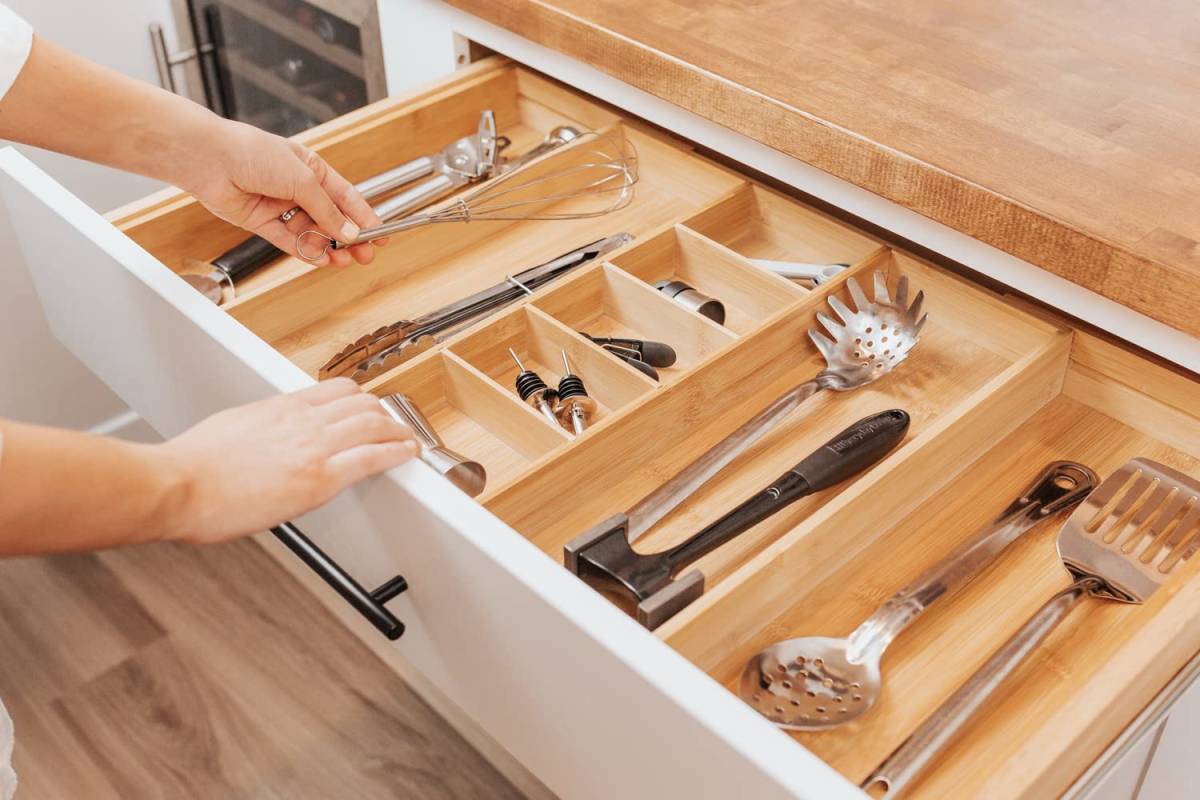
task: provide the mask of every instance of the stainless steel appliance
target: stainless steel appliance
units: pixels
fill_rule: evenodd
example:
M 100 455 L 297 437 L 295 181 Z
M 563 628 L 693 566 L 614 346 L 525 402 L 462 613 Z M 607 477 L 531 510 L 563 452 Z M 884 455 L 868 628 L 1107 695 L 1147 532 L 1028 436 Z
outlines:
M 176 0 L 175 11 L 180 51 L 169 52 L 161 24 L 149 27 L 161 85 L 172 91 L 185 93 L 228 118 L 238 119 L 282 135 L 295 134 L 387 95 L 376 3 L 372 0 Z M 179 80 L 181 71 L 186 71 L 184 81 Z

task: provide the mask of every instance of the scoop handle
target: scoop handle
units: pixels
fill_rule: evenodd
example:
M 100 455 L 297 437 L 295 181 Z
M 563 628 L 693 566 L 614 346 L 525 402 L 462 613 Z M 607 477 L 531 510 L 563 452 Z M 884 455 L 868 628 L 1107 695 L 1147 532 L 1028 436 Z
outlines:
M 724 544 L 733 538 L 803 497 L 854 476 L 878 462 L 902 440 L 909 424 L 909 415 L 904 411 L 896 409 L 866 417 L 847 428 L 759 492 L 693 536 L 663 554 L 674 572 Z
M 949 555 L 930 567 L 913 582 L 896 593 L 850 635 L 847 658 L 856 662 L 879 657 L 894 638 L 936 601 L 973 578 L 1022 535 L 1050 516 L 1076 507 L 1099 482 L 1099 477 L 1089 468 L 1076 462 L 1056 461 L 1045 466 L 1036 478 L 992 521 L 977 531 Z
M 645 533 L 739 456 L 777 427 L 806 400 L 824 388 L 820 379 L 813 379 L 794 387 L 776 399 L 768 406 L 697 458 L 681 471 L 627 511 L 629 542 L 634 543 Z
M 850 478 L 873 465 L 902 441 L 910 423 L 910 416 L 901 409 L 891 409 L 860 420 L 841 432 L 790 470 L 804 480 L 809 492 L 820 491 Z
M 1066 617 L 1085 596 L 1103 584 L 1098 578 L 1089 576 L 1080 579 L 1053 597 L 962 686 L 947 700 L 874 772 L 862 783 L 861 788 L 872 796 L 893 800 L 902 797 L 927 768 L 947 747 L 959 732 L 1002 684 Z M 871 789 L 885 789 L 883 794 L 872 793 Z
M 267 240 L 257 236 L 252 236 L 221 254 L 211 262 L 213 266 L 224 271 L 232 282 L 236 282 L 256 271 L 261 267 L 284 255 L 284 253 Z

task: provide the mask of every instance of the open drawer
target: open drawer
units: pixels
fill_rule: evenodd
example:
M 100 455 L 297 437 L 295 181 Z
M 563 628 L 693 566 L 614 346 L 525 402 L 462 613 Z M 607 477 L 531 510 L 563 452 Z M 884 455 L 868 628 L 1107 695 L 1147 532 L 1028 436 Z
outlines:
M 437 226 L 396 236 L 372 266 L 321 270 L 284 258 L 245 281 L 233 303 L 215 308 L 175 275 L 187 258 L 211 258 L 243 237 L 184 196 L 168 193 L 121 213 L 115 229 L 9 149 L 0 155 L 1 189 L 55 334 L 157 429 L 169 436 L 220 408 L 312 383 L 321 364 L 344 344 L 377 327 L 430 310 L 572 248 L 622 230 L 635 241 L 371 380 L 370 392 L 410 394 L 451 446 L 486 466 L 489 484 L 474 502 L 416 462 L 356 487 L 300 523 L 349 574 L 371 586 L 403 573 L 412 588 L 390 605 L 409 627 L 396 649 L 554 791 L 565 797 L 857 797 L 857 785 L 1055 589 L 1065 585 L 1050 522 L 1030 533 L 966 590 L 944 600 L 888 650 L 881 702 L 860 720 L 826 734 L 784 734 L 729 691 L 747 657 L 766 643 L 802 633 L 844 635 L 876 605 L 1004 507 L 1046 461 L 1073 458 L 1105 474 L 1133 455 L 1150 456 L 1200 478 L 1200 382 L 912 256 L 696 154 L 685 144 L 510 63 L 488 60 L 416 95 L 381 102 L 311 132 L 305 139 L 352 180 L 360 180 L 472 131 L 480 111 L 489 107 L 519 153 L 556 125 L 623 129 L 639 150 L 641 177 L 633 204 L 609 216 L 569 222 L 516 222 Z M 849 300 L 848 279 L 868 285 L 876 271 L 925 291 L 929 321 L 907 361 L 886 377 L 854 393 L 822 392 L 639 541 L 638 550 L 661 550 L 714 520 L 854 420 L 891 407 L 907 409 L 913 422 L 903 445 L 857 478 L 802 499 L 695 562 L 706 579 L 706 594 L 650 633 L 562 568 L 563 546 L 588 527 L 635 503 L 789 387 L 816 375 L 823 361 L 806 334 L 831 296 Z M 1100 605 L 1074 615 L 917 789 L 918 797 L 1052 795 L 1070 785 L 1200 647 L 1200 563 L 1192 559 L 1145 606 Z M 598 407 L 589 429 L 574 437 L 517 398 L 509 347 L 553 382 L 564 350 L 591 388 Z M 665 340 L 679 356 L 655 381 L 599 349 L 580 333 Z M 850 263 L 837 279 L 807 288 L 761 270 L 752 258 Z M 682 280 L 726 305 L 724 326 L 684 308 L 653 287 L 662 280 Z

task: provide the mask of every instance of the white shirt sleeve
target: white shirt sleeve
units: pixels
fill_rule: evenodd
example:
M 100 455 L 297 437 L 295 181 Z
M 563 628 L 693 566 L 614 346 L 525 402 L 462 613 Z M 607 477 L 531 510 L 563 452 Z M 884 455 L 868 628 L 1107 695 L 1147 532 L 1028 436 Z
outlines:
M 5 5 L 0 4 L 0 100 L 6 95 L 27 61 L 32 46 L 33 30 L 29 24 Z

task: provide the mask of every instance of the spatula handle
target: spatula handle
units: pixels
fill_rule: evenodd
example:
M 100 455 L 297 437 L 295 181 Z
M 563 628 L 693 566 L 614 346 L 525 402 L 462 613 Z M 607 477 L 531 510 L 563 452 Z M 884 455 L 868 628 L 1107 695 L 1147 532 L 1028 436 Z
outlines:
M 1049 635 L 1084 597 L 1103 583 L 1097 577 L 1084 577 L 1057 594 L 1044 605 L 961 687 L 947 700 L 861 785 L 872 796 L 892 800 L 902 797 L 920 775 L 948 746 L 974 715 L 1018 667 Z M 871 793 L 880 788 L 885 790 L 884 794 Z
M 996 518 L 979 530 L 949 555 L 937 562 L 910 584 L 891 597 L 849 636 L 848 657 L 853 663 L 880 657 L 891 641 L 936 601 L 971 580 L 1011 544 L 1042 521 L 1060 512 L 1071 510 L 1083 500 L 1099 482 L 1098 476 L 1085 465 L 1069 461 L 1055 461 L 1047 465 L 1039 474 Z

